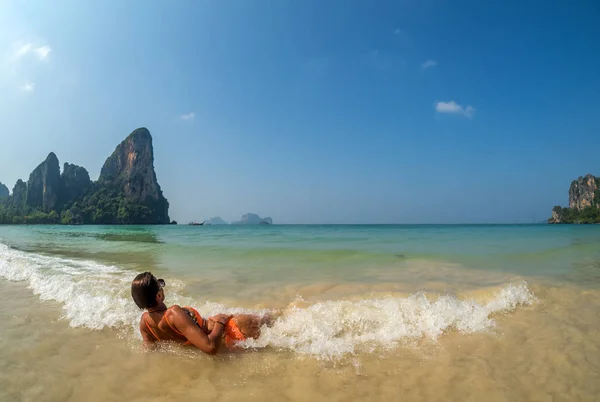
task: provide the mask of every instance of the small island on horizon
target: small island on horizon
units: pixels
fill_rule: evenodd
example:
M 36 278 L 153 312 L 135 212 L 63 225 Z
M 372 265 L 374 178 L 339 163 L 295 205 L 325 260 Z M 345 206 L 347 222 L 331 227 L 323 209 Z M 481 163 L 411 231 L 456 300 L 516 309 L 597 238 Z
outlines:
M 196 221 L 192 221 L 187 225 L 198 226 L 225 225 L 266 225 L 273 224 L 273 221 L 271 217 L 266 217 L 262 218 L 258 215 L 253 213 L 245 213 L 239 221 L 233 221 L 231 224 L 224 220 L 220 217 L 215 217 L 205 220 L 201 222 Z

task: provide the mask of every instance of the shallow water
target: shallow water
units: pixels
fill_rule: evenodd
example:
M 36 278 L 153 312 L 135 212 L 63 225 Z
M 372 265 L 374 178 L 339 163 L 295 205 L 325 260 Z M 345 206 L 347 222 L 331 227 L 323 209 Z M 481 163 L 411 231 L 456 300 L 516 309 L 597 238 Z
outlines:
M 599 400 L 600 384 L 600 226 L 535 226 L 409 226 L 99 227 L 0 226 L 0 301 L 5 307 L 0 313 L 0 400 L 180 400 L 199 398 L 206 400 L 433 400 Z M 165 279 L 167 302 L 192 305 L 203 313 L 276 311 L 279 318 L 258 340 L 242 344 L 239 351 L 210 357 L 181 346 L 167 345 L 159 352 L 143 353 L 136 329 L 140 314 L 130 298 L 129 285 L 134 275 L 146 269 Z

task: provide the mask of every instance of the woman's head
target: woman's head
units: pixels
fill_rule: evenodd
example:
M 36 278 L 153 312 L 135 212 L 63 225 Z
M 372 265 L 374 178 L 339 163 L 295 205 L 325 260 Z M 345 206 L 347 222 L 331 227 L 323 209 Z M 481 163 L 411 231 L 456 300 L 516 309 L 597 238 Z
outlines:
M 145 272 L 136 276 L 131 285 L 131 293 L 135 303 L 141 309 L 146 309 L 155 307 L 164 300 L 164 293 L 161 288 L 165 286 L 164 280 L 158 279 L 150 272 Z

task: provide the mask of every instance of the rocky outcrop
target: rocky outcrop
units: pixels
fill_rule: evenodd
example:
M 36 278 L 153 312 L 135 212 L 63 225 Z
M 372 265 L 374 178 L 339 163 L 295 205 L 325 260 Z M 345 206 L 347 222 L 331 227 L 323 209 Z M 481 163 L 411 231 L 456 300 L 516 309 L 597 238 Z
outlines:
M 558 224 L 563 223 L 562 210 L 563 209 L 559 206 L 555 206 L 552 211 L 552 213 L 551 217 L 548 221 L 548 223 L 554 224 Z
M 268 224 L 272 224 L 272 219 L 269 217 L 261 218 L 256 214 L 251 213 L 247 213 L 247 214 L 242 215 L 241 220 L 236 222 L 231 223 L 237 225 L 255 225 Z
M 84 168 L 73 164 L 65 163 L 63 169 L 60 179 L 60 205 L 62 206 L 71 204 L 86 193 L 92 184 L 88 171 Z
M 7 197 L 11 194 L 9 194 L 9 189 L 4 184 L 0 182 L 0 197 Z
M 166 224 L 170 222 L 168 214 L 168 202 L 164 196 L 157 180 L 154 168 L 154 159 L 152 138 L 147 128 L 139 128 L 134 131 L 122 142 L 116 148 L 112 155 L 107 159 L 102 168 L 99 180 L 99 184 L 109 183 L 120 188 L 128 200 L 145 204 L 151 209 L 156 222 Z
M 57 224 L 170 224 L 168 213 L 169 205 L 156 179 L 152 141 L 152 137 L 146 128 L 140 128 L 131 133 L 115 150 L 102 167 L 100 178 L 97 182 L 92 182 L 87 169 L 66 162 L 61 176 L 57 157 L 53 152 L 31 173 L 27 184 L 19 179 L 13 189 L 13 194 L 7 197 L 0 197 L 0 223 Z M 0 187 L 0 191 L 8 193 L 7 189 Z
M 48 156 L 45 161 L 40 164 L 30 175 L 27 184 L 27 193 L 26 204 L 31 207 L 40 209 L 46 212 L 54 210 L 58 203 L 60 183 L 60 171 L 58 159 L 55 154 L 51 152 Z
M 12 205 L 16 207 L 20 207 L 24 205 L 27 197 L 27 185 L 22 179 L 18 179 L 13 189 L 12 194 Z
M 598 189 L 598 179 L 590 174 L 588 174 L 584 177 L 580 177 L 576 180 L 572 182 L 569 191 L 569 208 L 580 211 L 587 207 L 594 205 L 597 201 L 595 203 L 595 194 Z
M 600 179 L 589 174 L 584 177 L 580 177 L 571 183 L 569 190 L 569 207 L 564 208 L 559 206 L 555 206 L 552 211 L 552 216 L 548 219 L 548 223 L 554 224 L 565 223 L 600 223 Z

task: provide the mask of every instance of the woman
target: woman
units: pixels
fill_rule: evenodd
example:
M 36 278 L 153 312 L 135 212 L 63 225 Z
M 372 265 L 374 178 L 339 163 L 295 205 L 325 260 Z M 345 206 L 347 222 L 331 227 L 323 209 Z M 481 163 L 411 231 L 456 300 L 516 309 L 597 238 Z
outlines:
M 131 285 L 131 294 L 138 308 L 147 310 L 142 314 L 140 322 L 140 331 L 145 344 L 151 345 L 158 341 L 171 340 L 187 345 L 192 345 L 208 354 L 216 354 L 224 337 L 227 347 L 231 348 L 238 342 L 250 338 L 256 339 L 260 334 L 260 327 L 271 320 L 268 316 L 261 318 L 254 315 L 238 314 L 234 315 L 218 314 L 207 319 L 202 318 L 197 310 L 191 307 L 181 307 L 177 305 L 167 307 L 164 302 L 165 297 L 163 289 L 165 285 L 164 280 L 158 279 L 148 271 L 136 276 Z

